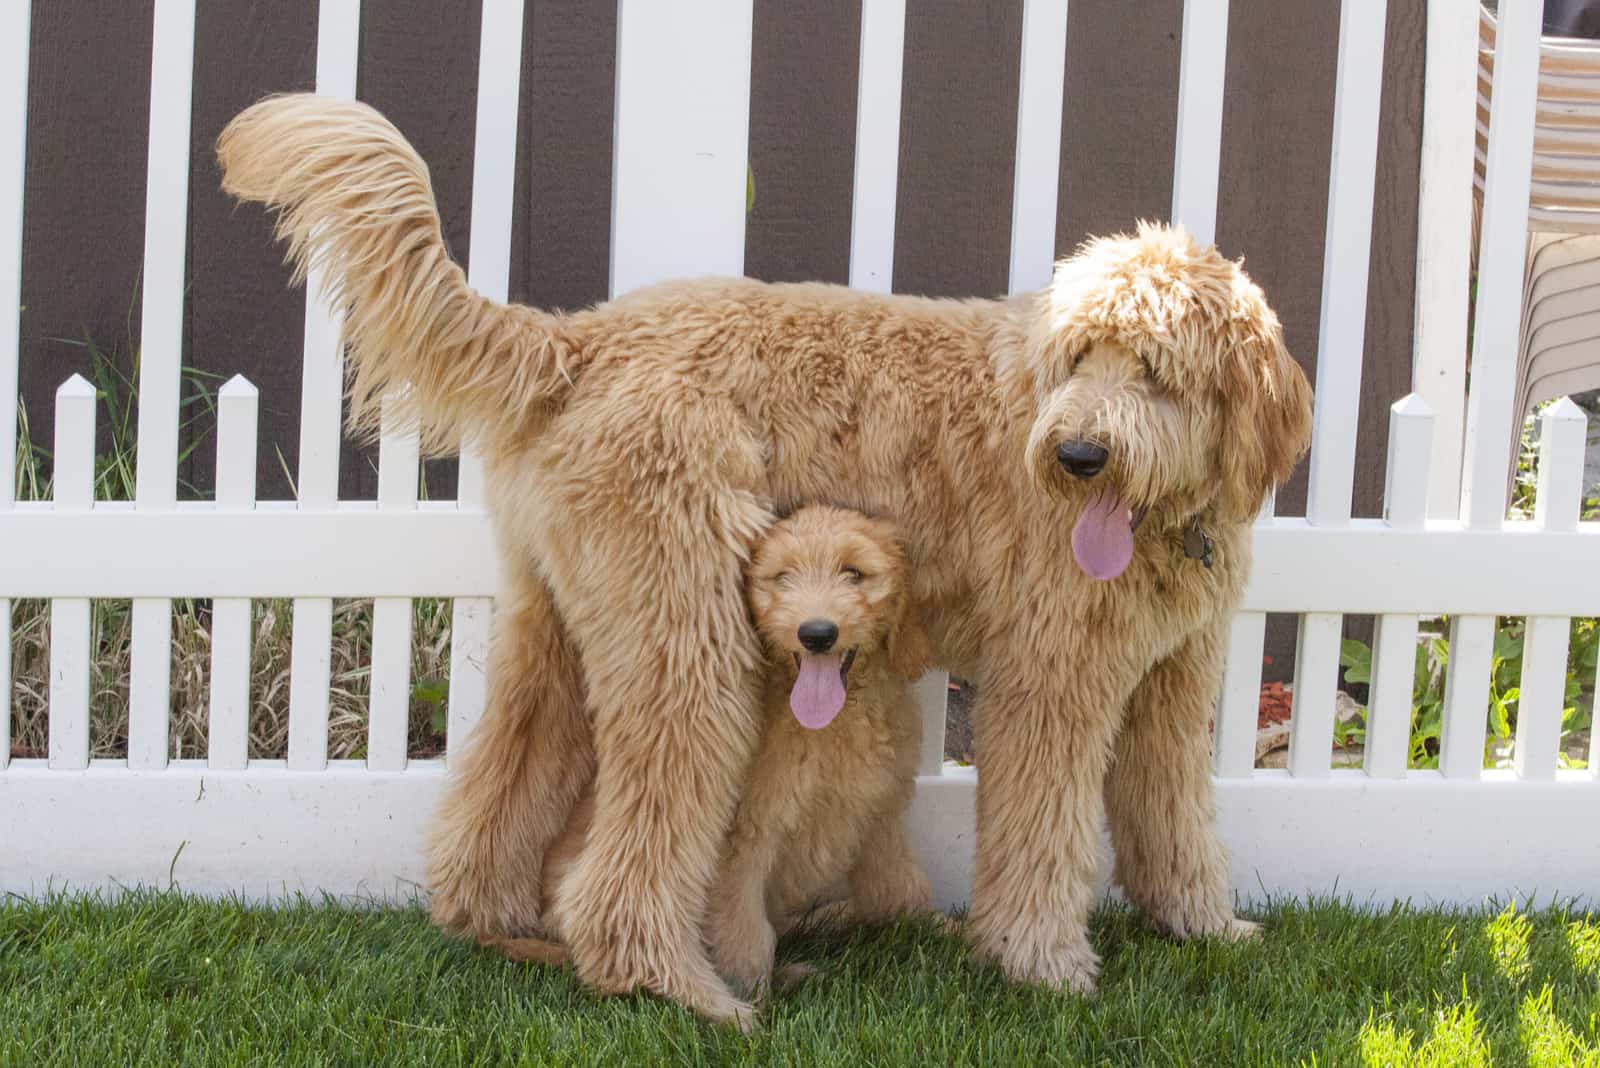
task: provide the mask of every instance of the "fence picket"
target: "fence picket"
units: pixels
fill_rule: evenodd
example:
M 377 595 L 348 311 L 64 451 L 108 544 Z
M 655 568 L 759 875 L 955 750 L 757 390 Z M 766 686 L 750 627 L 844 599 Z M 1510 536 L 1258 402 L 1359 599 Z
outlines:
M 322 273 L 314 268 L 307 272 L 297 495 L 301 510 L 325 510 L 336 505 L 342 416 L 342 350 L 338 317 L 324 298 Z M 332 598 L 298 598 L 293 605 L 288 766 L 301 771 L 325 768 L 331 656 Z M 324 0 L 319 6 L 316 88 L 320 94 L 348 98 L 355 97 L 360 22 L 360 0 Z
M 913 685 L 913 696 L 920 711 L 923 725 L 918 771 L 919 775 L 939 775 L 944 765 L 945 733 L 948 698 L 949 676 L 943 672 L 927 672 Z
M 1543 7 L 1540 0 L 1503 0 L 1499 6 L 1478 266 L 1478 283 L 1471 356 L 1472 376 L 1467 405 L 1461 519 L 1473 527 L 1496 527 L 1504 520 L 1514 416 L 1512 410 L 1521 323 L 1535 113 L 1538 85 L 1539 43 Z
M 1182 225 L 1201 243 L 1214 242 L 1227 53 L 1228 0 L 1185 0 L 1182 30 L 1172 212 L 1173 221 Z
M 10 720 L 11 716 L 11 601 L 0 597 L 0 771 L 4 770 L 10 762 L 11 742 Z
M 1467 400 L 1460 519 L 1469 528 L 1497 530 L 1504 519 L 1516 364 L 1521 320 L 1542 7 L 1538 0 L 1504 0 L 1499 6 L 1479 254 L 1479 271 L 1471 357 L 1472 383 Z M 1440 770 L 1446 778 L 1468 780 L 1482 777 L 1487 708 L 1496 620 L 1493 614 L 1459 614 L 1452 619 L 1440 751 Z
M 1255 762 L 1255 744 L 1257 736 L 1266 618 L 1266 613 L 1245 611 L 1236 614 L 1231 624 L 1223 676 L 1222 690 L 1215 719 L 1213 738 L 1213 768 L 1216 775 L 1223 778 L 1241 778 L 1251 776 Z
M 1480 778 L 1482 774 L 1486 734 L 1487 707 L 1496 619 L 1493 615 L 1456 615 L 1450 622 L 1449 647 L 1439 759 L 1439 770 L 1445 778 L 1467 780 Z
M 1025 0 L 1023 11 L 1009 281 L 1012 294 L 1043 288 L 1050 281 L 1054 262 L 1064 88 L 1068 0 Z
M 493 300 L 506 300 L 508 293 L 524 5 L 522 0 L 485 0 L 482 12 L 468 274 L 470 285 Z M 481 716 L 487 699 L 486 669 L 492 601 L 481 598 L 459 598 L 452 605 L 451 653 L 446 750 L 457 750 Z M 464 442 L 459 468 L 457 508 L 475 512 L 483 507 L 483 468 L 481 458 Z
M 1289 771 L 1297 778 L 1324 778 L 1330 774 L 1342 617 L 1340 613 L 1306 612 L 1300 618 L 1296 650 L 1288 761 Z
M 904 50 L 905 0 L 862 0 L 851 236 L 850 285 L 857 289 L 886 293 L 892 289 Z
M 1351 515 L 1356 426 L 1347 416 L 1359 400 L 1381 81 L 1371 76 L 1371 66 L 1382 61 L 1386 5 L 1384 0 L 1344 0 L 1341 9 L 1334 125 L 1316 380 L 1316 399 L 1307 502 L 1307 521 L 1318 526 L 1345 526 Z M 1300 622 L 1291 728 L 1290 767 L 1297 776 L 1328 774 L 1342 622 L 1336 613 L 1305 613 Z
M 690 5 L 667 5 L 648 0 L 618 0 L 611 270 L 611 293 L 614 297 L 645 285 L 691 275 L 741 275 L 745 238 L 753 0 L 712 0 Z
M 1418 616 L 1409 614 L 1383 614 L 1377 619 L 1373 645 L 1364 754 L 1364 770 L 1372 778 L 1400 778 L 1408 766 L 1413 699 Z M 1429 501 L 1430 453 L 1433 413 L 1423 396 L 1414 392 L 1391 406 L 1388 454 L 1384 496 L 1385 522 L 1394 529 L 1419 529 L 1424 525 Z
M 169 510 L 175 506 L 178 453 L 180 369 L 182 353 L 195 0 L 157 0 L 154 11 L 140 355 L 136 505 L 139 509 Z M 132 601 L 129 709 L 128 765 L 140 769 L 163 768 L 167 763 L 171 657 L 171 599 L 140 598 Z
M 90 601 L 86 598 L 58 598 L 51 601 L 49 708 L 49 767 L 59 769 L 87 768 L 89 751 L 90 641 Z M 73 375 L 56 392 L 54 455 L 54 510 L 62 513 L 89 511 L 93 508 L 96 389 L 80 375 Z
M 1478 54 L 1478 5 L 1435 1 L 1427 5 L 1423 115 L 1418 198 L 1418 233 L 1415 281 L 1413 389 L 1427 399 L 1435 415 L 1428 514 L 1432 518 L 1456 518 L 1460 505 L 1462 453 L 1472 220 Z
M 292 771 L 321 771 L 327 767 L 327 751 L 333 603 L 331 598 L 297 598 L 292 602 L 292 643 L 290 659 L 290 717 L 287 747 L 287 766 Z
M 852 288 L 879 293 L 892 292 L 906 9 L 905 0 L 862 0 L 849 283 Z M 942 767 L 950 675 L 932 670 L 915 683 L 914 694 L 922 718 L 921 774 L 938 774 Z M 1030 220 L 1038 217 L 1043 190 L 1036 185 L 1025 194 L 1022 167 L 1018 164 L 1014 204 L 1012 268 L 1013 290 L 1018 285 L 1017 252 L 1025 201 Z M 1032 130 L 1042 129 L 1044 101 L 1034 103 L 1024 78 L 1019 99 L 1019 161 L 1026 141 L 1030 151 L 1039 152 Z M 1026 61 L 1031 43 L 1042 39 L 1044 28 L 1033 31 L 1029 19 L 1039 20 L 1037 0 L 1029 0 L 1024 16 L 1023 55 Z M 1055 185 L 1051 176 L 1049 233 L 1053 251 Z M 1057 83 L 1057 115 L 1054 152 L 1059 153 L 1059 112 L 1061 89 Z M 1048 81 L 1048 69 L 1035 77 L 1035 97 L 1041 92 L 1039 78 Z M 1046 7 L 1059 3 L 1064 24 L 1066 0 L 1048 0 Z
M 1357 424 L 1349 415 L 1359 404 L 1382 79 L 1372 73 L 1381 69 L 1386 23 L 1386 0 L 1344 0 L 1341 10 L 1331 172 L 1329 187 L 1315 394 L 1316 399 L 1307 496 L 1307 518 L 1320 525 L 1341 525 L 1351 515 Z
M 21 252 L 25 169 L 30 3 L 14 3 L 0 8 L 0 71 L 5 71 L 0 87 L 0 159 L 12 161 L 0 166 L 0 308 L 21 308 Z M 8 313 L 0 330 L 0 513 L 10 509 L 15 493 L 20 312 L 15 318 Z M 11 670 L 11 599 L 0 595 L 0 771 L 10 760 Z
M 207 761 L 210 769 L 237 770 L 247 767 L 249 708 L 251 613 L 250 598 L 220 597 L 213 599 L 212 624 L 211 679 Z M 248 512 L 254 508 L 258 418 L 258 390 L 241 375 L 236 375 L 219 390 L 216 477 L 216 506 L 218 510 Z
M 367 764 L 375 770 L 401 770 L 406 766 L 410 686 L 412 602 L 409 598 L 381 597 L 374 599 L 368 730 Z M 390 512 L 415 510 L 418 494 L 419 437 L 414 430 L 399 432 L 386 431 L 380 440 L 378 510 Z M 384 423 L 387 428 L 393 422 L 385 411 Z
M 1553 780 L 1556 770 L 1565 688 L 1571 619 L 1563 616 L 1529 616 L 1526 621 L 1513 762 L 1518 775 L 1525 779 Z M 1535 503 L 1535 525 L 1544 532 L 1575 532 L 1582 501 L 1584 455 L 1587 433 L 1587 417 L 1569 398 L 1562 398 L 1542 414 L 1538 482 Z

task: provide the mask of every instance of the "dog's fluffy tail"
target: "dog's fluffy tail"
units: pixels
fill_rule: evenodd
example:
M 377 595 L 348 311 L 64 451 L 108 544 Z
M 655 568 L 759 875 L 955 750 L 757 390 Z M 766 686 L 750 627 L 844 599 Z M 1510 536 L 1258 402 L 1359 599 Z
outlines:
M 238 114 L 216 142 L 225 191 L 241 199 L 264 203 L 278 212 L 277 229 L 301 282 L 312 269 L 322 276 L 325 294 L 343 314 L 353 429 L 371 434 L 377 428 L 380 400 L 388 394 L 386 422 L 419 429 L 427 453 L 452 452 L 465 434 L 525 429 L 567 391 L 570 361 L 557 316 L 488 299 L 472 289 L 446 249 L 426 163 L 391 123 L 365 104 L 305 94 L 270 97 Z

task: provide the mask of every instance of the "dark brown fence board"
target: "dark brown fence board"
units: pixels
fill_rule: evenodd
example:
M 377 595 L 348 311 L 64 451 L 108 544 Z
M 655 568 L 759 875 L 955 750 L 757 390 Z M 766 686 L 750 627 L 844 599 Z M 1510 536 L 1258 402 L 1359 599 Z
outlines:
M 853 192 L 861 11 L 860 0 L 756 0 L 754 14 L 749 157 L 755 183 L 755 204 L 747 220 L 745 274 L 767 280 L 848 282 Z
M 149 66 L 153 10 L 150 4 L 70 4 L 38 0 L 31 15 L 20 322 L 20 387 L 35 444 L 51 448 L 55 391 L 70 374 L 89 372 L 86 338 L 130 368 L 139 328 L 139 281 L 142 268 L 149 109 Z M 109 439 L 104 419 L 99 429 L 102 448 Z
M 993 296 L 1007 289 L 1021 37 L 1022 0 L 973 3 L 962 0 L 917 0 L 907 4 L 893 288 L 897 292 L 932 295 Z
M 1183 0 L 1155 0 L 1140 5 L 1140 18 L 1129 18 L 1124 0 L 1071 0 L 1069 10 L 1056 245 L 1058 256 L 1067 254 L 1087 237 L 1126 230 L 1137 218 L 1166 219 L 1171 209 Z
M 535 0 L 526 7 L 510 291 L 515 300 L 550 308 L 577 309 L 603 300 L 608 296 L 616 34 L 616 6 L 581 0 Z
M 216 137 L 235 113 L 268 93 L 312 89 L 315 81 L 316 0 L 264 4 L 249 0 L 209 0 L 197 7 L 190 159 L 190 220 L 185 363 L 212 375 L 211 389 L 233 374 L 244 374 L 260 391 L 257 481 L 263 499 L 291 498 L 289 474 L 296 470 L 305 297 L 301 287 L 290 287 L 291 270 L 283 262 L 283 247 L 272 240 L 270 216 L 256 204 L 238 204 L 222 192 L 214 148 Z M 214 478 L 214 434 L 193 450 L 184 476 L 197 486 L 211 486 Z M 195 441 L 193 433 L 185 435 L 185 447 Z

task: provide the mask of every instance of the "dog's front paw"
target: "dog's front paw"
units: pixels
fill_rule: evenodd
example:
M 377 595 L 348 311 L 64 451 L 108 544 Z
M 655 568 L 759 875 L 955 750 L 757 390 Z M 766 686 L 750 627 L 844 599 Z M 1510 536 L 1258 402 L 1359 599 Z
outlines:
M 1261 929 L 1259 924 L 1235 916 L 1229 907 L 1215 906 L 1207 908 L 1171 909 L 1164 911 L 1150 910 L 1149 914 L 1155 928 L 1180 941 L 1209 938 L 1230 942 L 1244 941 L 1259 937 Z
M 731 996 L 708 1001 L 700 1001 L 689 1006 L 709 1023 L 733 1028 L 744 1034 L 754 1033 L 758 1025 L 758 1010 L 753 1003 Z
M 974 950 L 978 959 L 989 961 L 999 966 L 1009 980 L 1040 986 L 1082 996 L 1094 996 L 1100 968 L 1100 960 L 1085 938 L 1052 944 L 1042 944 L 1012 937 L 1002 937 L 998 944 L 980 945 Z
M 1090 997 L 1096 993 L 1096 985 L 1100 969 L 1100 958 L 1086 945 L 1078 949 L 1064 949 L 1054 953 L 1046 953 L 1027 961 L 1017 962 L 1004 962 L 1002 966 L 1011 980 L 1045 986 L 1067 993 Z
M 1259 940 L 1262 935 L 1263 928 L 1259 923 L 1236 917 L 1232 917 L 1227 924 L 1213 932 L 1213 936 L 1223 941 L 1236 942 Z

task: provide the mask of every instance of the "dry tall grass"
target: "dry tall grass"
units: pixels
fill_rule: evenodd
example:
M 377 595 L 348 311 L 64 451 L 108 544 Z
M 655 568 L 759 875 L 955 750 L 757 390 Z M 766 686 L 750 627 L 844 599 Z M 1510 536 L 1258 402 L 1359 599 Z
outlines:
M 286 756 L 291 639 L 291 601 L 266 600 L 253 603 L 248 755 L 253 759 Z M 371 600 L 335 601 L 330 679 L 329 758 L 358 758 L 365 755 L 370 681 L 372 610 Z M 169 754 L 173 759 L 205 757 L 211 673 L 210 602 L 180 599 L 173 604 Z M 92 757 L 122 757 L 127 751 L 131 611 L 128 601 L 97 601 L 91 613 L 91 693 L 90 748 Z M 48 745 L 49 611 L 45 600 L 22 600 L 13 603 L 12 757 L 43 757 Z M 442 753 L 450 650 L 450 613 L 447 601 L 424 599 L 413 604 L 412 695 L 408 750 L 416 758 Z

